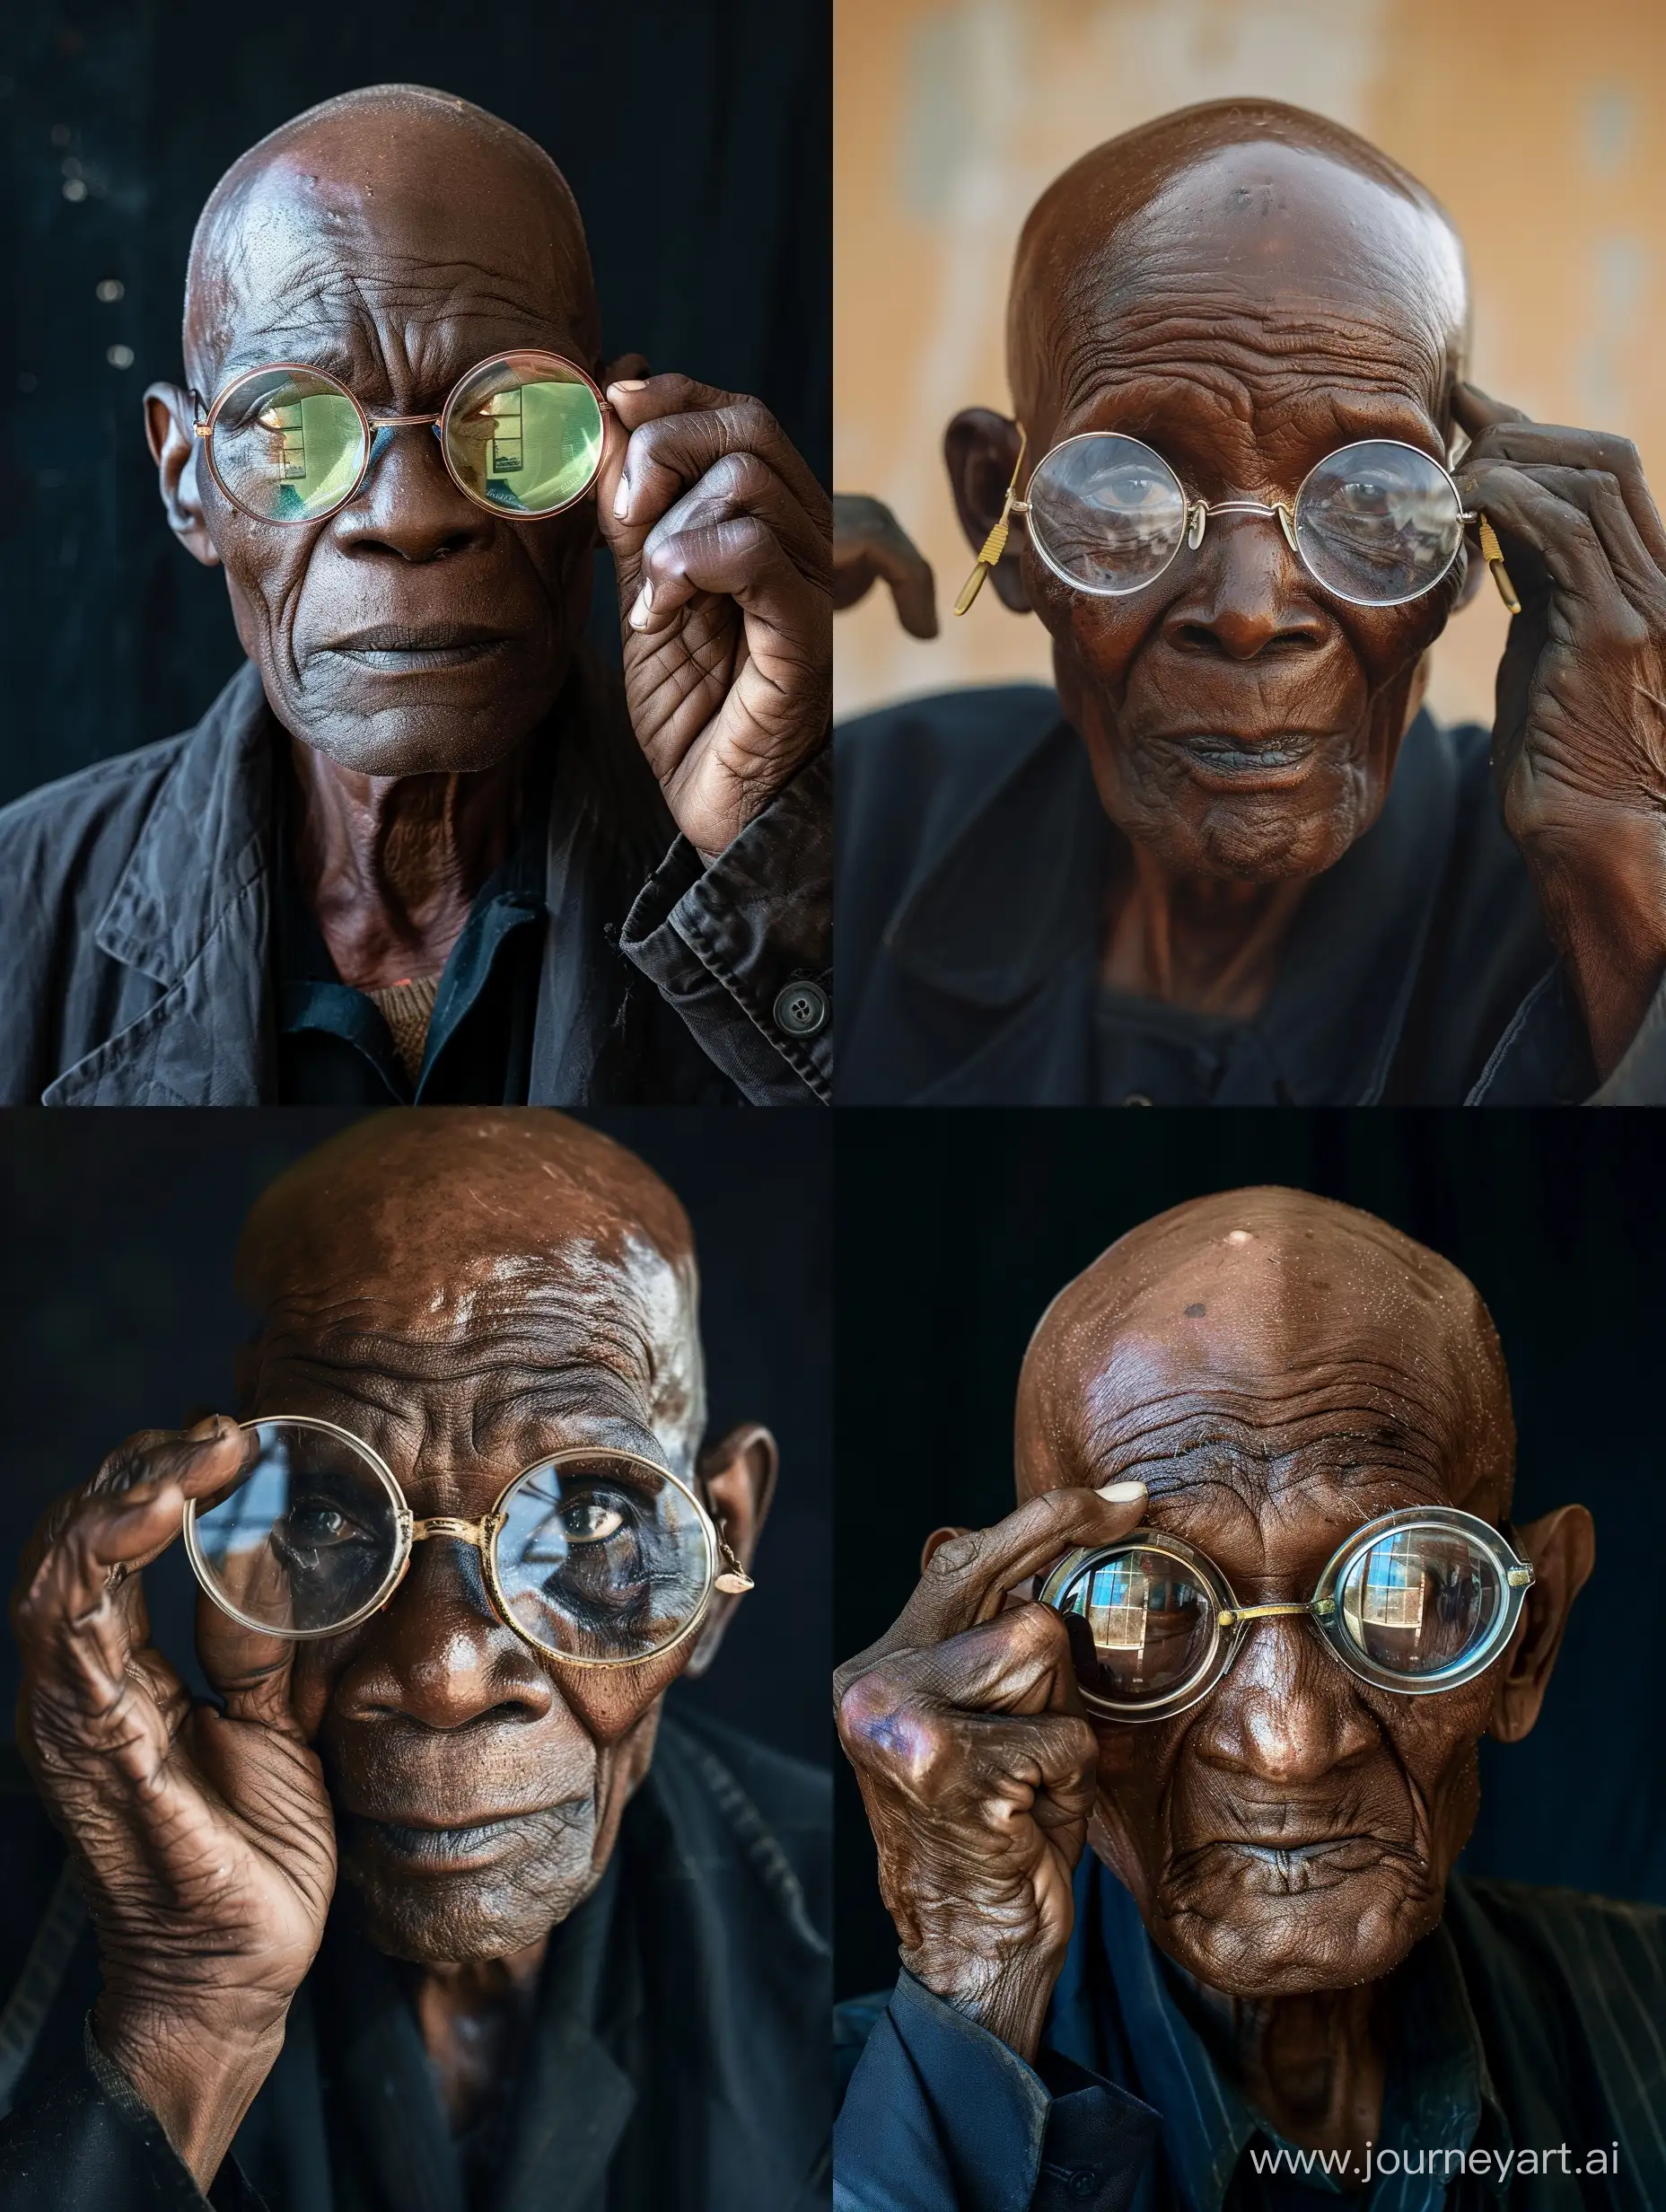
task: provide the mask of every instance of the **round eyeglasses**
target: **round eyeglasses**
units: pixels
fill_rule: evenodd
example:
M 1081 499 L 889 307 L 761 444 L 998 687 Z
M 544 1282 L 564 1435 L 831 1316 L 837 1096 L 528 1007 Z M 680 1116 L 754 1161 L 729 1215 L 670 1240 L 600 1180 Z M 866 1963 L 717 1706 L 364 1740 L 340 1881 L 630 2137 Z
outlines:
M 256 520 L 285 526 L 316 523 L 335 514 L 356 494 L 368 471 L 377 433 L 411 426 L 432 426 L 452 482 L 474 504 L 511 519 L 542 520 L 558 514 L 589 492 L 601 466 L 606 400 L 584 370 L 556 355 L 525 350 L 502 354 L 478 364 L 460 378 L 438 415 L 371 416 L 346 386 L 326 373 L 303 364 L 276 364 L 244 372 L 224 389 L 195 428 L 216 484 L 232 503 Z
M 1328 1563 L 1311 1599 L 1241 1607 L 1222 1571 L 1206 1556 L 1173 1536 L 1146 1527 L 1109 1546 L 1074 1550 L 1056 1565 L 1039 1593 L 1067 1622 L 1083 1698 L 1090 1709 L 1127 1722 L 1164 1719 L 1195 1707 L 1222 1681 L 1255 1622 L 1269 1618 L 1306 1616 L 1346 1668 L 1368 1684 L 1408 1695 L 1433 1695 L 1467 1683 L 1500 1656 L 1514 1633 L 1534 1572 L 1495 1527 L 1457 1508 L 1408 1508 L 1370 1522 L 1350 1536 Z
M 240 1474 L 221 1492 L 186 1505 L 183 1537 L 193 1570 L 210 1599 L 233 1620 L 256 1631 L 294 1640 L 335 1635 L 359 1624 L 390 1600 L 408 1569 L 414 1543 L 443 1537 L 478 1548 L 491 1602 L 504 1622 L 541 1654 L 574 1666 L 623 1666 L 663 1655 L 694 1633 L 716 1592 L 739 1593 L 753 1585 L 694 1491 L 656 1462 L 627 1452 L 583 1446 L 554 1453 L 515 1476 L 479 1523 L 452 1517 L 415 1518 L 393 1474 L 372 1448 L 332 1423 L 305 1417 L 278 1417 L 242 1424 L 250 1443 Z
M 1467 523 L 1477 523 L 1483 554 L 1513 614 L 1521 610 L 1495 534 L 1485 515 L 1467 510 L 1450 471 L 1422 449 L 1398 440 L 1374 439 L 1348 444 L 1320 461 L 1304 478 L 1293 503 L 1190 499 L 1169 463 L 1149 445 L 1120 433 L 1088 433 L 1066 438 L 1043 456 L 1030 475 L 1025 498 L 1016 496 L 1025 443 L 1022 429 L 1019 459 L 999 517 L 954 608 L 967 612 L 986 574 L 1004 554 L 1012 516 L 1024 518 L 1036 554 L 1071 589 L 1100 598 L 1130 595 L 1160 579 L 1185 548 L 1200 546 L 1210 516 L 1240 514 L 1275 519 L 1307 573 L 1329 594 L 1349 604 L 1383 610 L 1421 597 L 1442 582 L 1458 557 Z

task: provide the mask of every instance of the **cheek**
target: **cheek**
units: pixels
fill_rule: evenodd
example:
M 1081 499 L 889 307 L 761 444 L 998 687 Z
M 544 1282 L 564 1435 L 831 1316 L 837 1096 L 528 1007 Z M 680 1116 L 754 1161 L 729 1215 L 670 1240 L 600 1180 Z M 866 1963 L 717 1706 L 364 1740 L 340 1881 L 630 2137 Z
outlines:
M 1067 693 L 1072 672 L 1096 689 L 1118 697 L 1125 687 L 1131 666 L 1160 627 L 1166 602 L 1157 586 L 1115 599 L 1074 592 L 1061 584 L 1028 547 L 1023 557 L 1024 583 L 1032 608 L 1052 637 L 1062 696 Z
M 275 640 L 292 636 L 303 598 L 310 559 L 324 526 L 288 529 L 253 522 L 233 513 L 215 522 L 211 533 L 222 560 L 239 638 L 249 656 L 259 663 L 273 656 Z
M 693 1638 L 653 1661 L 617 1668 L 554 1668 L 561 1696 L 599 1747 L 605 1750 L 621 1740 L 662 1698 L 684 1669 L 696 1644 Z

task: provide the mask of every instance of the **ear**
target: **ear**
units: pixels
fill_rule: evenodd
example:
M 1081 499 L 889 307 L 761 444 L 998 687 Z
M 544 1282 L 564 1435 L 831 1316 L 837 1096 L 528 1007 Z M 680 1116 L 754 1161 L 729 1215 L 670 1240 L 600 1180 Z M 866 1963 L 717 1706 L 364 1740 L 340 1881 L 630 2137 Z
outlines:
M 1582 1505 L 1567 1505 L 1544 1516 L 1516 1532 L 1516 1548 L 1533 1565 L 1535 1578 L 1524 1609 L 1524 1622 L 1497 1683 L 1488 1732 L 1501 1742 L 1522 1741 L 1536 1724 L 1574 1601 L 1594 1565 L 1594 1526 L 1590 1511 Z
M 988 409 L 973 408 L 956 415 L 944 435 L 944 457 L 960 522 L 975 556 L 999 519 L 1019 456 L 1021 442 L 1018 424 Z M 1032 610 L 1023 583 L 1018 550 L 1021 531 L 1014 527 L 1001 559 L 991 573 L 991 581 L 1002 601 L 1010 610 L 1022 613 Z
M 700 1454 L 698 1479 L 722 1537 L 749 1573 L 771 1499 L 778 1470 L 778 1450 L 772 1434 L 761 1425 L 751 1423 L 739 1426 Z M 730 1617 L 744 1593 L 716 1593 L 686 1670 L 691 1676 L 704 1672 L 715 1656 Z
M 171 529 L 197 561 L 207 567 L 220 565 L 220 556 L 208 532 L 197 487 L 200 442 L 194 434 L 196 410 L 191 396 L 175 384 L 153 383 L 144 395 L 147 438 L 152 456 L 158 468 L 162 497 Z

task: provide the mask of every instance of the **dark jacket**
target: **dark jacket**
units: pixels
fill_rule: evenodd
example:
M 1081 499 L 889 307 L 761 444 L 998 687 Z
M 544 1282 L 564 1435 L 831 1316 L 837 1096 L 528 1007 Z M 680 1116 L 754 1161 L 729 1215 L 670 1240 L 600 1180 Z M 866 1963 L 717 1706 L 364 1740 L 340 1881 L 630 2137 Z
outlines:
M 1582 1020 L 1545 935 L 1524 862 L 1504 830 L 1491 789 L 1486 731 L 1441 728 L 1421 715 L 1407 733 L 1381 818 L 1310 891 L 1293 924 L 1267 1005 L 1254 1023 L 1226 1022 L 1100 988 L 1102 901 L 1118 838 L 1098 799 L 1084 748 L 1048 688 L 1024 686 L 967 689 L 893 707 L 845 724 L 836 734 L 838 814 L 837 932 L 842 996 L 838 1101 L 852 1103 L 968 1104 L 1666 1103 L 1666 990 L 1655 1001 L 1621 1065 L 1600 1088 Z
M 276 731 L 253 665 L 245 664 L 191 732 L 90 768 L 0 810 L 0 940 L 7 948 L 0 1014 L 0 1103 L 253 1105 L 275 1097 L 271 926 Z M 583 654 L 550 718 L 557 755 L 545 885 L 548 917 L 528 1103 L 655 1102 L 709 1094 L 714 1065 L 741 1099 L 766 1104 L 810 1102 L 830 1093 L 831 1023 L 807 1031 L 794 988 L 808 981 L 825 1006 L 830 988 L 831 780 L 829 757 L 814 759 L 708 869 L 675 830 L 625 717 L 618 681 Z M 785 1028 L 776 1014 L 785 999 L 795 1008 Z
M 840 2060 L 851 2072 L 835 2139 L 836 2212 L 1323 2212 L 1344 2204 L 1384 2212 L 1650 2212 L 1666 2203 L 1666 1911 L 1550 1889 L 1452 1878 L 1443 1918 L 1391 1978 L 1393 2025 L 1371 2192 L 1341 2197 L 1336 2177 L 1261 2121 L 1232 2082 L 1182 1997 L 1186 1982 L 1150 1944 L 1131 1897 L 1091 1853 L 1076 1874 L 1076 1923 L 1034 2067 L 904 1973 L 890 1995 L 841 2006 Z
M 603 1888 L 555 1932 L 512 2102 L 465 2198 L 463 2175 L 396 1970 L 356 1930 L 350 1897 L 338 1895 L 320 1954 L 292 2006 L 281 2054 L 240 2129 L 212 2193 L 218 2212 L 811 2212 L 828 2199 L 829 1944 L 827 1892 L 829 1812 L 827 1778 L 723 1727 L 666 1715 L 649 1775 L 628 1806 Z M 12 1753 L 11 1786 L 0 1794 L 0 1942 L 11 1997 L 0 2013 L 0 2081 L 11 2105 L 0 2129 L 0 2212 L 203 2212 L 204 2200 L 152 2114 L 86 2033 L 86 2014 L 99 1987 L 95 1943 L 56 1839 Z

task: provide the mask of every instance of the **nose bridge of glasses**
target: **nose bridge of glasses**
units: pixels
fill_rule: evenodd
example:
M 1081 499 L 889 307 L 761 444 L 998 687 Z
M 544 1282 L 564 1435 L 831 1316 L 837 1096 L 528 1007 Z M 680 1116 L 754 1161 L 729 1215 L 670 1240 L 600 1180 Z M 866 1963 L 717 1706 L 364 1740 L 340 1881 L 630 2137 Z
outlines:
M 1326 1609 L 1320 1601 L 1269 1603 L 1259 1605 L 1223 1609 L 1218 1617 L 1221 1627 L 1229 1628 L 1261 1619 L 1300 1616 L 1317 1613 L 1322 1616 Z
M 492 1512 L 476 1522 L 454 1516 L 434 1516 L 411 1520 L 408 1534 L 412 1544 L 438 1537 L 445 1537 L 484 1550 L 503 1523 L 504 1515 Z
M 1194 549 L 1201 543 L 1209 516 L 1240 514 L 1277 520 L 1288 545 L 1293 552 L 1297 550 L 1293 514 L 1290 506 L 1285 500 L 1272 503 L 1247 500 L 1228 500 L 1211 502 L 1199 499 L 1188 504 L 1186 543 Z

